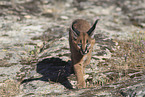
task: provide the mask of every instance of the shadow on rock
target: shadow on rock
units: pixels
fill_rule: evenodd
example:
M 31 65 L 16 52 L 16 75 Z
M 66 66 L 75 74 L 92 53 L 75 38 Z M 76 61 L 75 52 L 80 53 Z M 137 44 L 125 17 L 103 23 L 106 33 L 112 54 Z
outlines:
M 48 58 L 44 59 L 41 61 L 37 63 L 37 67 L 36 69 L 37 73 L 42 74 L 40 75 L 44 75 L 40 78 L 35 78 L 31 79 L 33 78 L 23 80 L 21 83 L 21 84 L 24 83 L 36 80 L 46 81 L 50 81 L 57 82 L 63 85 L 68 89 L 73 89 L 73 88 L 67 77 L 71 75 L 69 74 L 73 74 L 74 72 L 72 68 L 71 63 L 70 61 L 66 62 L 67 61 L 63 61 L 59 58 Z

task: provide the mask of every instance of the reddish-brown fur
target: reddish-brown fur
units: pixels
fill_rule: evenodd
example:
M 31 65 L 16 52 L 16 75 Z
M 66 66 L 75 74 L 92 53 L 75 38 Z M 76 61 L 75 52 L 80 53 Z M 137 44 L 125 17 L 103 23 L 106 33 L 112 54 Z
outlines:
M 95 39 L 93 37 L 93 33 L 95 28 L 98 21 L 97 19 L 96 23 L 91 27 L 90 25 L 86 20 L 80 19 L 75 20 L 72 24 L 72 27 L 70 28 L 69 35 L 69 40 L 71 55 L 72 64 L 74 68 L 75 73 L 77 80 L 78 86 L 76 87 L 81 88 L 85 88 L 86 86 L 86 84 L 84 78 L 84 69 L 86 65 L 90 64 L 92 49 L 93 51 L 93 47 L 95 43 Z M 89 30 L 93 32 L 90 33 Z M 94 30 L 90 30 L 91 28 Z

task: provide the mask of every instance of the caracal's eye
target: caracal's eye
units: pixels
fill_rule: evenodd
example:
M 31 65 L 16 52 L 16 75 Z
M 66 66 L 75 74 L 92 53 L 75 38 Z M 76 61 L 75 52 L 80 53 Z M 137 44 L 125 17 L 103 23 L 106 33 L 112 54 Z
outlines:
M 80 40 L 78 44 L 77 43 L 78 47 L 80 47 L 81 49 L 82 44 L 82 40 Z
M 92 45 L 89 43 L 87 43 L 86 46 L 88 48 Z
M 85 46 L 89 47 L 91 45 L 89 43 Z
M 76 44 L 80 47 L 83 45 L 79 43 L 80 44 Z

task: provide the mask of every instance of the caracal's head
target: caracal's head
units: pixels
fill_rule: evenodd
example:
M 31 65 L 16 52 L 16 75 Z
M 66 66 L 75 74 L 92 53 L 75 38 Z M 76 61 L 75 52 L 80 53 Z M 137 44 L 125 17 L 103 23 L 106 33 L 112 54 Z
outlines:
M 92 43 L 96 40 L 92 37 L 94 37 L 94 31 L 96 27 L 96 25 L 99 19 L 98 18 L 92 26 L 90 26 L 90 25 L 86 20 L 80 19 L 75 20 L 72 24 L 71 28 L 72 36 L 72 41 L 74 42 L 75 46 L 76 49 L 83 55 L 87 54 L 90 50 L 94 44 Z

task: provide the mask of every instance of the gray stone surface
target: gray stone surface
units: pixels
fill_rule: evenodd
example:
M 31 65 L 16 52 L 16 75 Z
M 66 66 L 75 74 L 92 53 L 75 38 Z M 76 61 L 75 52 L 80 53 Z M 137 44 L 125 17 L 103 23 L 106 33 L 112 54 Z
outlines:
M 0 89 L 1 95 L 5 96 L 9 96 L 13 95 L 17 97 L 28 97 L 33 96 L 38 97 L 45 96 L 43 97 L 54 96 L 115 96 L 117 95 L 122 96 L 145 96 L 145 88 L 143 72 L 139 73 L 143 76 L 141 77 L 130 79 L 127 82 L 125 81 L 107 85 L 101 86 L 96 85 L 96 83 L 103 85 L 110 74 L 111 76 L 118 75 L 118 72 L 111 71 L 109 72 L 99 72 L 107 69 L 106 68 L 98 66 L 98 63 L 103 61 L 111 57 L 111 52 L 117 44 L 113 39 L 118 39 L 122 40 L 131 38 L 133 32 L 145 32 L 145 11 L 145 1 L 143 0 L 89 0 L 71 0 L 17 0 L 17 9 L 12 9 L 10 0 L 1 0 L 0 3 L 0 69 Z M 70 26 L 72 21 L 77 18 L 82 18 L 88 20 L 92 24 L 95 19 L 100 18 L 95 35 L 96 43 L 94 47 L 94 51 L 92 56 L 91 64 L 86 68 L 87 82 L 88 86 L 92 83 L 94 86 L 79 90 L 70 90 L 65 87 L 71 87 L 70 82 L 76 89 L 76 81 L 75 77 L 72 73 L 72 71 L 67 69 L 70 64 L 70 54 L 68 40 L 68 29 Z M 61 66 L 56 71 L 55 77 L 58 73 L 61 67 L 62 72 L 61 76 L 67 76 L 68 80 L 60 79 L 60 83 L 57 79 L 50 78 L 45 76 L 45 74 L 40 74 L 44 70 L 46 74 L 52 72 L 50 68 L 46 71 L 45 65 L 47 67 L 55 65 Z M 61 60 L 56 60 L 60 62 L 65 61 L 68 66 L 55 63 L 56 64 L 51 63 L 47 65 L 45 63 L 43 68 L 41 68 L 42 71 L 38 71 L 38 63 L 47 58 L 53 58 L 51 57 L 63 59 Z M 16 89 L 9 93 L 9 89 L 7 88 L 9 85 L 17 87 Z M 121 83 L 127 83 L 127 86 L 125 86 Z M 9 84 L 13 81 L 15 82 L 13 84 Z M 25 80 L 22 84 L 19 83 Z M 53 82 L 51 79 L 56 80 Z M 69 86 L 63 86 L 67 84 Z M 19 90 L 19 92 L 15 92 Z

